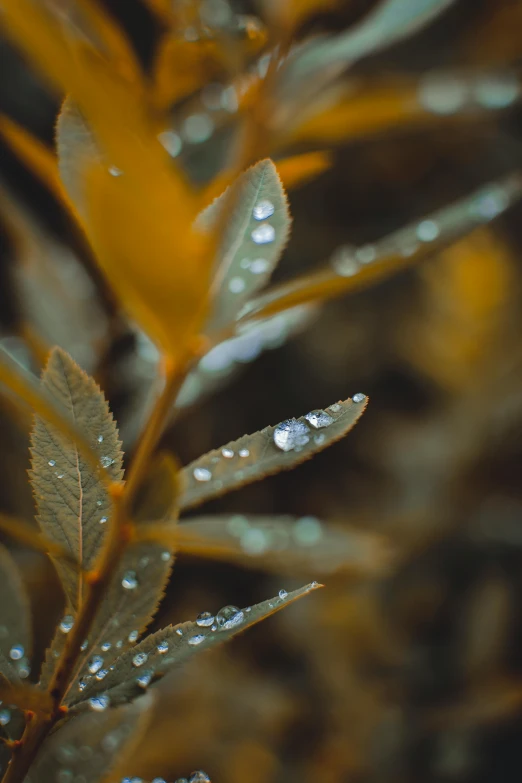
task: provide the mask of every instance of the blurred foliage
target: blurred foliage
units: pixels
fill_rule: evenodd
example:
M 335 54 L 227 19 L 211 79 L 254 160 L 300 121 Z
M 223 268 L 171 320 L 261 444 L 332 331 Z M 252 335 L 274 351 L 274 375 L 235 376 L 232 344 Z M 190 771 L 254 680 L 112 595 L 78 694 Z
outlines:
M 283 329 L 263 340 L 272 350 L 247 364 L 262 348 L 244 344 L 233 367 L 215 367 L 186 397 L 186 408 L 164 434 L 161 445 L 188 464 L 209 450 L 282 419 L 363 390 L 372 399 L 368 412 L 350 436 L 311 462 L 207 504 L 203 513 L 311 516 L 332 520 L 339 528 L 382 536 L 394 553 L 393 567 L 328 575 L 325 590 L 248 632 L 234 643 L 197 659 L 167 681 L 149 729 L 123 773 L 170 779 L 202 766 L 216 783 L 327 782 L 508 781 L 519 779 L 522 705 L 519 600 L 522 515 L 520 426 L 522 422 L 521 282 L 521 206 L 516 204 L 507 214 L 409 267 L 394 265 L 387 277 L 306 314 L 293 341 Z M 280 112 L 247 156 L 249 165 L 270 153 L 291 178 L 292 237 L 272 280 L 281 284 L 313 270 L 341 246 L 364 247 L 522 166 L 520 101 L 522 53 L 522 5 L 519 0 L 455 0 L 438 18 L 340 66 L 333 83 L 291 86 L 280 94 Z M 123 316 L 82 232 L 63 205 L 60 185 L 45 172 L 61 98 L 5 35 L 0 44 L 0 112 L 42 142 L 41 156 L 29 158 L 20 135 L 0 126 L 0 317 L 3 347 L 37 373 L 51 344 L 61 345 L 102 384 L 130 455 L 150 402 L 159 358 L 154 346 Z M 256 120 L 264 111 L 253 79 L 246 79 L 238 107 L 226 87 L 247 66 L 253 70 L 273 40 L 305 42 L 348 32 L 378 9 L 379 2 L 231 3 L 234 13 L 220 46 L 194 29 L 193 2 L 178 2 L 188 34 L 176 47 L 163 35 L 171 7 L 167 0 L 104 0 L 104 4 L 145 74 L 180 72 L 175 94 L 170 79 L 158 79 L 150 101 L 169 117 L 166 141 L 204 201 L 219 195 L 228 183 L 224 174 L 238 112 Z M 252 603 L 298 583 L 267 568 L 180 555 L 153 630 L 230 602 Z M 8 398 L 2 398 L 1 511 L 32 523 L 34 512 L 26 475 L 28 422 Z M 6 538 L 24 578 L 33 606 L 35 672 L 64 605 L 56 577 L 45 557 Z M 317 177 L 300 183 L 288 160 L 302 154 L 324 156 L 305 160 Z M 203 57 L 193 55 L 194 35 L 202 37 Z M 150 237 L 144 234 L 140 248 L 146 259 Z M 222 385 L 231 368 L 237 373 L 233 383 Z M 215 395 L 199 397 L 204 384 Z M 323 152 L 333 147 L 329 167 Z

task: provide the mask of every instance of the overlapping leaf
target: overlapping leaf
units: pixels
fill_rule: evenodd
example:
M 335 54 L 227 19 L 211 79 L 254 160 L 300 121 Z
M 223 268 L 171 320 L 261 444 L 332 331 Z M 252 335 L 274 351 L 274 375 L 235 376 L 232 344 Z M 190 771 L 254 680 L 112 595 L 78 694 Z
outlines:
M 77 444 L 38 417 L 32 435 L 32 465 L 30 477 L 37 505 L 39 525 L 46 536 L 66 548 L 83 569 L 91 568 L 100 549 L 107 527 L 111 506 L 106 490 L 100 484 L 98 475 L 80 452 Z M 71 415 L 93 448 L 99 453 L 100 462 L 115 482 L 123 478 L 122 455 L 116 427 L 102 393 L 93 380 L 82 371 L 65 352 L 54 348 L 42 377 L 42 385 Z M 80 571 L 62 560 L 55 559 L 55 565 L 61 580 L 69 605 L 73 611 L 77 610 L 85 596 L 85 577 Z
M 138 700 L 133 704 L 116 710 L 103 709 L 103 703 L 98 704 L 98 709 L 64 725 L 47 738 L 29 772 L 25 783 L 55 783 L 59 780 L 80 780 L 84 783 L 97 783 L 111 771 L 132 741 L 136 742 L 138 736 L 146 729 L 153 699 L 149 694 Z
M 390 555 L 382 538 L 374 534 L 355 529 L 328 525 L 313 517 L 306 517 L 239 515 L 197 516 L 176 526 L 158 524 L 143 530 L 144 537 L 171 544 L 180 553 L 184 552 L 195 556 L 228 561 L 249 567 L 260 568 L 278 573 L 323 575 L 338 572 L 357 574 L 382 573 L 389 563 Z
M 224 616 L 218 616 L 213 623 L 207 617 L 205 626 L 194 622 L 186 622 L 176 626 L 170 626 L 149 636 L 138 645 L 113 663 L 113 667 L 101 681 L 91 678 L 82 692 L 69 695 L 69 705 L 81 704 L 97 695 L 107 697 L 112 705 L 118 705 L 131 700 L 141 693 L 153 681 L 162 677 L 175 667 L 189 659 L 196 653 L 210 648 L 229 639 L 233 636 L 317 589 L 320 585 L 315 582 L 302 588 L 241 610 L 230 611 Z
M 274 442 L 274 433 L 282 425 L 271 426 L 251 435 L 247 435 L 220 448 L 209 452 L 186 467 L 183 471 L 185 489 L 180 499 L 180 509 L 187 509 L 282 470 L 291 469 L 342 438 L 356 423 L 366 408 L 367 398 L 363 395 L 357 395 L 356 401 L 349 399 L 332 405 L 324 411 L 324 421 L 329 423 L 317 429 L 304 417 L 291 421 L 291 427 L 300 426 L 300 437 L 296 447 L 286 451 L 280 449 Z
M 216 267 L 216 295 L 210 328 L 218 328 L 231 321 L 242 305 L 252 294 L 267 282 L 277 264 L 288 239 L 290 224 L 290 219 L 286 196 L 275 166 L 270 159 L 260 161 L 242 174 L 230 188 L 213 202 L 198 218 L 197 224 L 205 229 L 212 229 L 223 217 L 223 211 L 230 206 L 231 212 L 226 221 L 226 228 L 217 254 Z
M 5 676 L 8 680 L 16 682 L 20 680 L 20 661 L 26 669 L 26 660 L 31 651 L 31 624 L 29 600 L 18 569 L 10 554 L 5 547 L 0 546 L 0 580 L 2 595 L 2 601 L 0 607 L 0 673 Z

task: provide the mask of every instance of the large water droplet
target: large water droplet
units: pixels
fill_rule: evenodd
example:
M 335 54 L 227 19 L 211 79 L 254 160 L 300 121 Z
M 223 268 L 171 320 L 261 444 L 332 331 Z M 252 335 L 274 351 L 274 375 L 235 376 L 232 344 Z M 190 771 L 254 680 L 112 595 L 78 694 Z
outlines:
M 165 654 L 168 652 L 169 648 L 168 641 L 164 640 L 159 643 L 158 644 L 156 649 L 159 654 Z
M 114 461 L 110 456 L 104 455 L 106 456 L 102 456 L 100 461 L 103 467 L 106 468 L 111 467 L 109 466 L 113 465 Z
M 161 555 L 161 559 L 163 562 L 167 562 L 169 561 L 171 556 L 169 551 L 163 551 Z
M 147 688 L 151 681 L 154 673 L 150 670 L 148 670 L 135 679 L 139 686 L 143 688 Z
M 288 593 L 285 589 L 281 589 L 278 594 L 280 599 L 283 600 L 284 600 L 288 597 Z
M 290 419 L 282 422 L 275 429 L 273 435 L 273 439 L 276 446 L 283 451 L 287 452 L 307 444 L 309 440 L 310 430 L 304 423 L 295 419 Z
M 353 395 L 352 400 L 355 403 L 361 403 L 365 401 L 366 399 L 366 395 L 362 393 L 355 393 L 357 394 Z
M 24 647 L 21 645 L 14 645 L 11 649 L 9 655 L 12 660 L 19 660 L 23 658 L 24 654 Z
M 198 467 L 193 470 L 194 477 L 197 481 L 204 482 L 211 480 L 212 474 L 210 470 L 200 467 Z
M 89 705 L 92 710 L 96 711 L 101 712 L 108 708 L 110 704 L 110 697 L 106 694 L 102 694 L 98 696 L 89 699 Z
M 94 656 L 88 663 L 88 669 L 91 674 L 95 674 L 102 668 L 104 661 L 101 656 Z
M 326 412 L 322 410 L 314 410 L 307 414 L 303 417 L 316 429 L 324 428 L 328 426 L 334 422 L 334 419 Z
M 273 242 L 275 238 L 275 231 L 274 227 L 267 223 L 263 223 L 252 231 L 251 236 L 252 240 L 257 244 L 267 244 Z
M 249 449 L 245 448 L 241 448 L 238 453 L 240 458 L 245 458 L 251 455 Z
M 138 653 L 133 657 L 132 662 L 135 667 L 139 667 L 146 663 L 148 656 L 146 653 Z
M 216 616 L 216 620 L 218 627 L 222 630 L 229 630 L 234 628 L 242 623 L 244 619 L 244 615 L 242 611 L 235 606 L 229 605 L 220 609 Z
M 274 214 L 275 208 L 273 203 L 267 199 L 263 199 L 256 204 L 253 209 L 253 217 L 258 221 L 265 220 L 270 217 Z
M 221 452 L 223 457 L 227 459 L 230 459 L 234 457 L 234 451 L 230 449 L 226 448 L 223 448 Z
M 124 589 L 129 590 L 135 590 L 138 586 L 138 582 L 135 571 L 130 570 L 125 572 L 122 578 L 122 582 L 121 583 Z
M 103 680 L 107 675 L 109 671 L 108 669 L 100 669 L 96 674 L 95 680 L 99 681 Z
M 59 627 L 61 631 L 66 634 L 70 632 L 74 624 L 74 617 L 71 615 L 66 615 L 62 620 Z
M 196 623 L 199 627 L 208 627 L 212 625 L 214 621 L 214 615 L 207 611 L 204 611 L 197 616 Z
M 201 635 L 196 635 L 188 639 L 188 644 L 192 646 L 195 646 L 200 644 L 204 641 L 205 637 L 206 636 L 199 634 Z

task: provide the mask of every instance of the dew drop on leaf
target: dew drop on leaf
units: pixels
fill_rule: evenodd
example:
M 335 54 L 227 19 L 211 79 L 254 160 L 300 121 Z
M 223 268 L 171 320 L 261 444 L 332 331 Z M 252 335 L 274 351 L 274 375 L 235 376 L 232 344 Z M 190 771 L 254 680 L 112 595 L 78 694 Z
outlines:
M 242 611 L 235 606 L 229 605 L 220 609 L 216 616 L 216 621 L 219 629 L 224 630 L 229 630 L 241 624 L 244 619 L 244 615 Z
M 205 468 L 196 467 L 193 472 L 194 478 L 198 481 L 205 482 L 211 480 L 212 476 L 211 471 Z
M 146 653 L 138 653 L 138 654 L 134 656 L 132 660 L 132 664 L 136 667 L 139 667 L 146 663 L 148 656 Z
M 241 448 L 238 453 L 240 457 L 245 458 L 249 456 L 250 455 L 250 451 L 246 448 Z
M 102 668 L 104 660 L 101 656 L 93 656 L 93 658 L 89 661 L 88 665 L 88 669 L 91 674 L 95 674 Z
M 52 467 L 54 467 L 56 464 L 56 460 L 52 459 L 48 461 L 48 465 Z
M 366 395 L 362 393 L 355 393 L 357 394 L 353 395 L 352 400 L 355 403 L 360 403 L 365 401 L 366 399 Z
M 102 443 L 104 440 L 104 436 L 100 434 L 97 438 L 98 443 Z
M 316 429 L 318 429 L 326 427 L 333 423 L 334 419 L 326 412 L 322 410 L 315 410 L 306 414 L 304 418 Z
M 231 459 L 234 455 L 234 451 L 230 449 L 226 448 L 222 448 L 222 456 L 227 459 Z
M 249 267 L 250 271 L 254 274 L 262 274 L 266 272 L 270 269 L 270 264 L 267 259 L 259 258 L 252 261 Z
M 110 697 L 106 694 L 102 694 L 95 697 L 90 698 L 88 703 L 91 709 L 98 712 L 101 712 L 108 708 L 110 704 Z
M 280 599 L 283 600 L 284 600 L 288 597 L 288 593 L 286 590 L 282 589 L 280 589 L 278 594 Z
M 11 718 L 11 713 L 9 709 L 0 709 L 0 725 L 3 726 L 7 725 L 10 722 Z
M 214 621 L 214 615 L 207 611 L 204 611 L 197 616 L 196 623 L 197 627 L 208 627 L 212 625 Z
M 156 649 L 159 654 L 165 654 L 168 652 L 169 648 L 168 642 L 165 640 L 158 644 Z
M 106 642 L 101 644 L 101 650 L 104 652 L 106 652 L 110 650 L 112 645 L 111 642 Z
M 276 446 L 283 451 L 287 452 L 304 445 L 309 441 L 309 436 L 310 430 L 304 423 L 294 419 L 290 419 L 284 421 L 275 428 L 273 435 L 273 439 Z
M 126 571 L 123 576 L 121 583 L 124 589 L 129 590 L 135 590 L 138 586 L 138 582 L 135 571 Z
M 103 680 L 107 675 L 109 670 L 107 669 L 100 669 L 96 674 L 95 678 L 98 682 L 99 681 Z
M 110 457 L 111 456 L 106 455 L 102 456 L 100 461 L 103 467 L 106 468 L 110 467 L 114 462 L 114 460 Z
M 440 233 L 440 229 L 438 225 L 435 221 L 428 219 L 420 222 L 417 227 L 416 232 L 418 239 L 423 242 L 429 242 L 433 241 L 438 237 Z
M 138 630 L 134 630 L 132 631 L 131 631 L 128 637 L 128 641 L 131 643 L 135 643 L 137 641 L 139 634 Z
M 67 615 L 63 617 L 59 627 L 61 631 L 66 634 L 70 632 L 74 624 L 74 617 L 71 615 Z
M 143 674 L 136 678 L 136 681 L 139 686 L 143 688 L 147 688 L 150 683 L 152 679 L 153 673 L 152 671 L 147 671 L 143 673 Z
M 252 231 L 251 236 L 252 240 L 257 244 L 267 244 L 273 242 L 275 238 L 275 228 L 268 223 L 263 223 L 257 227 Z
M 188 783 L 211 783 L 210 777 L 205 772 L 201 770 L 193 771 L 188 779 Z
M 188 644 L 192 646 L 195 646 L 200 644 L 204 641 L 205 637 L 206 636 L 199 634 L 201 635 L 196 635 L 188 639 Z
M 263 199 L 256 204 L 253 209 L 253 217 L 257 220 L 265 220 L 270 217 L 274 214 L 275 208 L 273 203 L 267 199 Z
M 228 286 L 229 290 L 233 293 L 240 293 L 245 290 L 246 285 L 245 280 L 239 276 L 235 276 L 230 279 Z
M 24 655 L 24 647 L 21 645 L 14 645 L 11 649 L 9 655 L 12 660 L 16 661 L 21 659 Z
M 181 637 L 182 635 L 183 637 L 183 629 L 181 628 L 177 628 L 176 630 L 176 634 Z

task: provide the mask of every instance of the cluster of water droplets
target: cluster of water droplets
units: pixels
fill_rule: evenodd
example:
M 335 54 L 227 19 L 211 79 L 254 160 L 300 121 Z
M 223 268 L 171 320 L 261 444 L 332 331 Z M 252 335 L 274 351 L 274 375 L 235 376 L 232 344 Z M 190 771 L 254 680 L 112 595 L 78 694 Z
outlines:
M 317 430 L 329 427 L 336 420 L 331 414 L 341 411 L 341 404 L 335 403 L 326 410 L 314 410 L 308 413 L 303 417 L 307 423 L 294 418 L 283 421 L 274 429 L 273 440 L 276 447 L 285 452 L 294 451 L 298 452 L 309 443 L 312 436 L 312 431 L 308 425 Z M 325 440 L 324 434 L 320 433 L 314 436 L 314 444 L 321 445 Z M 356 404 L 362 402 L 367 398 L 362 394 L 355 394 L 352 399 Z
M 245 447 L 240 448 L 236 452 L 228 447 L 221 448 L 221 456 L 214 456 L 210 458 L 210 461 L 215 464 L 220 462 L 221 457 L 227 460 L 233 460 L 236 456 L 239 460 L 243 460 L 250 456 L 250 450 Z M 213 476 L 212 471 L 210 468 L 202 466 L 198 466 L 193 469 L 193 475 L 196 481 L 201 482 L 208 482 L 212 480 Z
M 471 76 L 463 74 L 434 72 L 426 75 L 420 82 L 417 97 L 420 104 L 425 110 L 438 115 L 448 116 L 464 110 L 474 110 L 478 109 L 497 110 L 508 108 L 520 99 L 521 91 L 520 81 L 515 72 L 501 72 Z
M 283 552 L 296 546 L 303 547 L 309 547 L 319 543 L 323 536 L 323 529 L 321 523 L 315 516 L 304 516 L 290 523 L 274 523 L 270 525 L 260 526 L 255 523 L 251 524 L 246 516 L 234 515 L 227 521 L 227 532 L 232 536 L 238 538 L 241 549 L 249 556 L 260 556 L 269 552 Z
M 31 670 L 29 660 L 26 656 L 24 646 L 20 644 L 14 644 L 9 651 L 9 657 L 20 679 L 25 679 L 29 677 Z M 0 639 L 8 637 L 9 631 L 5 626 L 0 626 Z
M 207 773 L 202 770 L 198 770 L 191 773 L 188 778 L 183 777 L 178 779 L 173 783 L 211 783 L 211 780 Z M 121 783 L 147 783 L 140 777 L 124 777 L 121 781 Z M 156 777 L 150 783 L 168 783 L 165 779 L 161 777 Z

